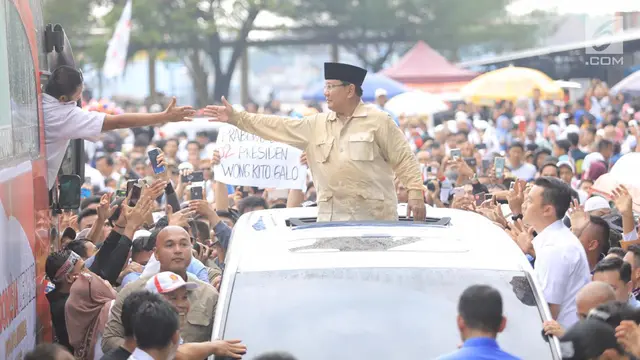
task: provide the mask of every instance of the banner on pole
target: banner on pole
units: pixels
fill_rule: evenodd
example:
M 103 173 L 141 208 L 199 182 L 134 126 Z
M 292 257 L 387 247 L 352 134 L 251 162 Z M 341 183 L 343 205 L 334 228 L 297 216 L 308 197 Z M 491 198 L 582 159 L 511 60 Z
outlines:
M 109 79 L 118 77 L 123 74 L 125 68 L 129 43 L 131 30 L 132 1 L 128 0 L 121 15 L 109 44 L 106 55 L 103 70 L 104 78 Z

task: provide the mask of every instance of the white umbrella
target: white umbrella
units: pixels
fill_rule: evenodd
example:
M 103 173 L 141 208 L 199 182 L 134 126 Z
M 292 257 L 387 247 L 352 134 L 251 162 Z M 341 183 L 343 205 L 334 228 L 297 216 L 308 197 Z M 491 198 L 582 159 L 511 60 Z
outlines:
M 620 92 L 630 94 L 634 96 L 640 95 L 640 71 L 636 71 L 626 77 L 619 82 L 610 89 L 610 94 L 615 95 Z
M 400 94 L 393 97 L 385 104 L 385 109 L 397 115 L 403 114 L 406 116 L 430 115 L 439 112 L 448 110 L 449 108 L 447 104 L 436 96 L 432 94 L 420 91 L 413 91 Z
M 558 86 L 562 88 L 577 89 L 581 89 L 582 87 L 582 85 L 580 83 L 576 82 L 560 80 L 556 80 L 555 82 Z
M 637 172 L 640 167 L 640 153 L 632 152 L 634 153 L 629 153 L 621 157 L 615 164 L 610 171 L 611 175 L 620 183 L 634 186 L 640 188 L 640 179 Z
M 637 170 L 640 166 L 640 153 L 628 153 L 620 158 L 611 169 L 609 173 L 604 174 L 597 179 L 592 188 L 592 192 L 610 199 L 612 191 L 620 184 L 626 185 L 632 197 L 634 211 L 640 213 L 640 180 L 637 174 Z

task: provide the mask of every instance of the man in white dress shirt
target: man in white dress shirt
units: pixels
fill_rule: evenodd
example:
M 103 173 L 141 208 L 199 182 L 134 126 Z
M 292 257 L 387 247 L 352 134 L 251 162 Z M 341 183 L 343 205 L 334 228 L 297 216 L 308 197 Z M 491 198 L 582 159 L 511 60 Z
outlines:
M 128 359 L 130 360 L 157 360 L 174 359 L 177 351 L 180 339 L 179 328 L 179 320 L 178 313 L 172 305 L 165 301 L 143 303 L 137 311 L 134 317 L 133 328 L 137 347 Z
M 523 219 L 524 223 L 531 226 L 538 234 L 532 242 L 535 253 L 535 271 L 552 315 L 564 328 L 568 328 L 578 321 L 576 310 L 576 296 L 579 290 L 591 281 L 591 276 L 585 250 L 576 236 L 563 224 L 562 220 L 570 205 L 571 199 L 571 188 L 559 179 L 550 177 L 540 177 L 536 181 L 526 200 L 528 204 Z

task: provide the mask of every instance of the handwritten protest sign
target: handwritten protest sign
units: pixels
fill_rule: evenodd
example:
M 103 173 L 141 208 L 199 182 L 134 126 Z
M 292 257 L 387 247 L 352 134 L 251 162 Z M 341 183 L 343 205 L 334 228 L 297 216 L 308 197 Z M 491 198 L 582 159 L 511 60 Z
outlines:
M 231 125 L 225 125 L 219 129 L 217 140 L 217 147 L 222 161 L 214 169 L 216 180 L 231 185 L 254 186 L 262 188 L 293 189 L 304 189 L 306 184 L 307 168 L 299 164 L 302 151 L 287 145 L 267 140 L 243 131 Z

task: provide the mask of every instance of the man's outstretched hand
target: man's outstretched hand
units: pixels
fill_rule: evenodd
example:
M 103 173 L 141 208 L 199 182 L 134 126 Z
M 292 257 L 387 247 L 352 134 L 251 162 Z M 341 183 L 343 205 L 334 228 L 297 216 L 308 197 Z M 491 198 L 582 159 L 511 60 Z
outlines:
M 231 104 L 227 101 L 224 95 L 221 99 L 223 106 L 211 105 L 206 106 L 203 112 L 204 115 L 213 118 L 212 121 L 223 122 L 229 122 L 229 120 L 233 114 L 234 110 Z
M 185 119 L 194 115 L 195 115 L 196 111 L 190 106 L 176 106 L 176 98 L 172 97 L 171 101 L 163 113 L 168 122 L 178 122 L 188 120 L 190 119 Z

